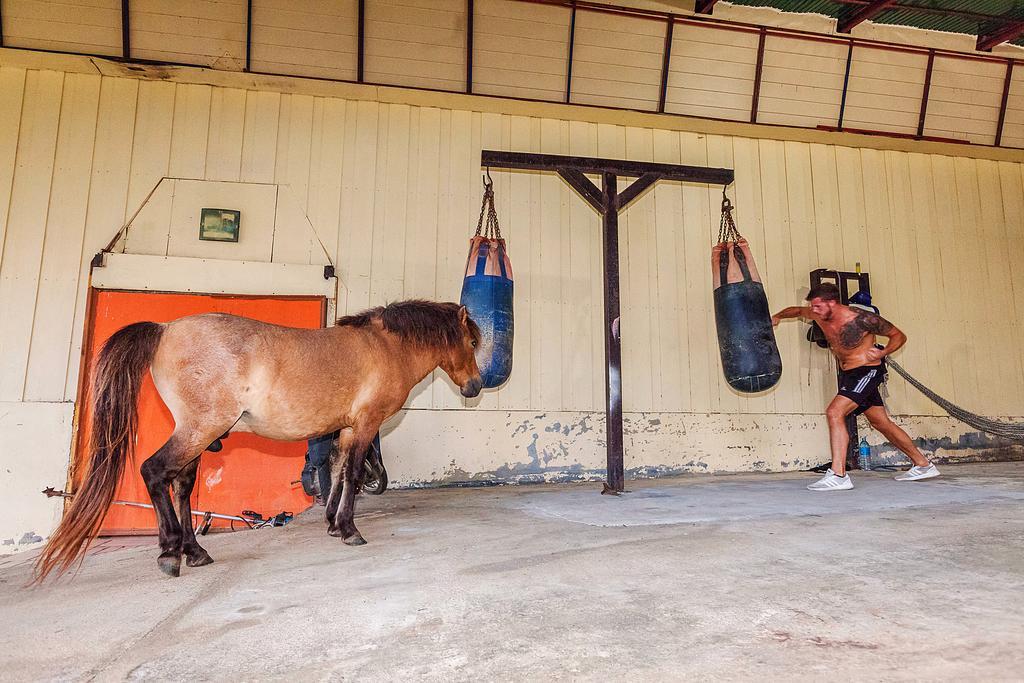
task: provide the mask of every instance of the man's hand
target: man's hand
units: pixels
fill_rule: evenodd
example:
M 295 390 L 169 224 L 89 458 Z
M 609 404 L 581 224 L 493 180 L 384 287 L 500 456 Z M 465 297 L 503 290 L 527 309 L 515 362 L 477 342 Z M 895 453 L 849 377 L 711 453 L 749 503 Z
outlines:
M 866 351 L 865 356 L 868 361 L 873 364 L 880 362 L 884 358 L 886 354 L 884 350 L 876 347 L 871 347 Z
M 772 324 L 773 327 L 777 327 L 780 323 L 781 322 L 780 318 L 776 315 L 777 316 L 772 316 L 771 320 Z

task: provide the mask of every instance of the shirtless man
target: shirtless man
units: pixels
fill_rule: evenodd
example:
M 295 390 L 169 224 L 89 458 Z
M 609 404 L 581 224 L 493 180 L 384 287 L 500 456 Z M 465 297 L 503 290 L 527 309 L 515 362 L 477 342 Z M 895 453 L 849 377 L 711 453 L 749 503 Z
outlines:
M 807 296 L 808 306 L 786 308 L 773 316 L 772 323 L 777 326 L 781 320 L 797 318 L 816 322 L 822 330 L 840 366 L 838 394 L 826 409 L 831 445 L 832 465 L 823 478 L 806 488 L 816 491 L 852 490 L 854 484 L 844 469 L 849 438 L 845 423 L 846 416 L 864 414 L 872 425 L 913 462 L 914 467 L 895 478 L 901 481 L 911 481 L 939 476 L 937 468 L 924 457 L 904 431 L 891 421 L 878 390 L 885 376 L 884 358 L 902 347 L 906 341 L 906 335 L 885 319 L 874 313 L 841 305 L 839 288 L 829 283 L 823 283 L 811 289 Z M 876 335 L 887 337 L 889 341 L 883 349 L 876 346 Z

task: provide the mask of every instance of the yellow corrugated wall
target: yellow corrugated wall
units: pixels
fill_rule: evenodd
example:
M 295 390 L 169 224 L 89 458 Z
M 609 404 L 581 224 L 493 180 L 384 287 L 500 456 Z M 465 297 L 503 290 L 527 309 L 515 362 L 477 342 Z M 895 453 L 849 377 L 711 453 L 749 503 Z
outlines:
M 340 313 L 409 297 L 457 300 L 470 236 L 475 228 L 481 197 L 480 151 L 494 149 L 622 158 L 734 168 L 738 226 L 752 242 L 773 309 L 800 302 L 811 269 L 824 266 L 851 270 L 858 261 L 871 275 L 877 304 L 911 339 L 899 360 L 934 389 L 974 411 L 995 416 L 1021 416 L 1022 355 L 1018 342 L 1024 313 L 1024 165 L 1012 151 L 684 120 L 672 117 L 189 70 L 129 72 L 74 57 L 27 55 L 26 65 L 0 66 L 0 462 L 0 498 L 19 511 L 0 534 L 50 530 L 61 509 L 32 492 L 59 482 L 68 462 L 90 262 L 164 177 L 279 184 L 299 203 L 338 269 Z M 472 480 L 526 481 L 600 477 L 604 463 L 602 308 L 602 254 L 598 216 L 555 175 L 494 170 L 499 215 L 516 276 L 516 338 L 513 376 L 507 385 L 467 405 L 444 376 L 430 378 L 412 392 L 408 409 L 384 426 L 384 444 L 391 478 L 400 486 Z M 680 472 L 804 469 L 828 459 L 823 407 L 836 388 L 829 355 L 803 341 L 804 326 L 789 322 L 778 331 L 786 371 L 779 387 L 759 397 L 738 396 L 722 381 L 711 306 L 709 250 L 718 228 L 721 188 L 663 182 L 632 205 L 620 218 L 626 471 L 629 477 Z M 978 438 L 894 377 L 889 405 L 921 447 L 941 458 L 1008 453 L 999 444 Z M 889 453 L 877 434 L 867 431 L 870 443 Z M 288 239 L 287 225 L 276 225 L 275 240 Z M 309 240 L 302 220 L 295 238 Z
M 1019 330 L 1024 310 L 1022 255 L 1022 168 L 1017 163 L 768 140 L 206 86 L 7 68 L 0 72 L 0 213 L 4 247 L 0 270 L 0 401 L 59 401 L 75 399 L 87 264 L 162 176 L 290 184 L 335 261 L 349 294 L 339 307 L 348 311 L 408 297 L 457 299 L 468 238 L 476 222 L 481 190 L 479 156 L 481 148 L 611 157 L 734 168 L 738 227 L 752 240 L 773 308 L 800 302 L 810 269 L 822 266 L 852 269 L 857 261 L 871 274 L 877 304 L 911 338 L 901 361 L 944 395 L 989 415 L 1018 415 L 1023 397 Z M 802 325 L 787 324 L 778 331 L 786 372 L 779 389 L 755 399 L 736 395 L 722 382 L 712 319 L 708 255 L 717 227 L 721 188 L 663 183 L 636 202 L 621 218 L 621 251 L 625 408 L 634 412 L 817 413 L 833 389 L 828 355 L 802 341 Z M 514 376 L 502 390 L 488 395 L 477 409 L 595 411 L 603 407 L 603 353 L 600 342 L 602 257 L 598 217 L 554 175 L 494 171 L 499 212 L 515 268 L 517 327 Z M 414 408 L 455 408 L 463 402 L 440 381 L 413 396 Z M 891 408 L 904 414 L 938 414 L 935 407 L 894 380 Z

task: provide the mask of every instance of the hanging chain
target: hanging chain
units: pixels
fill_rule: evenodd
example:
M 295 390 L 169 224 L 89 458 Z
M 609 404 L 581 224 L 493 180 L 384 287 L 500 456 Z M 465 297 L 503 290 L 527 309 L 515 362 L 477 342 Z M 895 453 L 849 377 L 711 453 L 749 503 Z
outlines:
M 489 169 L 487 169 L 487 174 L 483 179 L 484 191 L 480 214 L 476 229 L 475 236 L 483 236 L 489 239 L 501 239 L 500 228 L 494 202 L 493 181 L 489 174 Z M 485 213 L 486 215 L 486 226 L 485 223 Z
M 723 187 L 722 212 L 718 242 L 737 242 L 742 238 L 733 219 L 732 214 L 733 207 L 729 199 L 726 194 L 726 188 Z

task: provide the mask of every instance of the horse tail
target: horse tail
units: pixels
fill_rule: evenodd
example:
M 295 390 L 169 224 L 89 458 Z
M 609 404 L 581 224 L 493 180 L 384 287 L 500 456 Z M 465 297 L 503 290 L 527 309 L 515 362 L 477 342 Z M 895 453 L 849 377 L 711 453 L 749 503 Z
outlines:
M 91 395 L 93 405 L 89 468 L 70 506 L 36 562 L 34 583 L 40 583 L 56 568 L 59 574 L 65 573 L 77 560 L 80 564 L 89 545 L 96 535 L 113 499 L 127 459 L 134 449 L 138 424 L 137 405 L 143 378 L 156 352 L 164 329 L 162 325 L 151 322 L 139 322 L 124 327 L 111 336 L 102 347 L 95 364 Z

